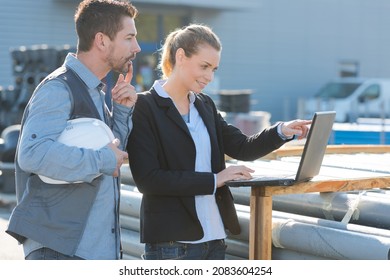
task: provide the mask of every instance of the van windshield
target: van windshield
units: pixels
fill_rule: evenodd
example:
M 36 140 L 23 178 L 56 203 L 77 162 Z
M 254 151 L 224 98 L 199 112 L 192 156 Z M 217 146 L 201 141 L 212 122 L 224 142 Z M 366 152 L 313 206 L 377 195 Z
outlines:
M 339 99 L 348 97 L 349 96 L 362 84 L 360 83 L 348 83 L 336 82 L 332 82 L 327 84 L 319 90 L 319 92 L 315 94 L 315 97 L 320 98 L 326 99 L 333 98 Z

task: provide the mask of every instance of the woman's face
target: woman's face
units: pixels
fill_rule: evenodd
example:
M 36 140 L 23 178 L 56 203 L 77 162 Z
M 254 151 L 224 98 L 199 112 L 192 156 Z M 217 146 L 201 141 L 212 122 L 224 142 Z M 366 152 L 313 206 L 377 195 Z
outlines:
M 181 57 L 179 54 L 179 60 L 177 60 L 178 65 L 180 65 L 178 69 L 179 70 L 177 74 L 181 77 L 181 80 L 188 91 L 192 91 L 197 93 L 202 91 L 207 85 L 209 83 L 213 80 L 215 71 L 216 71 L 219 65 L 220 59 L 220 52 L 207 44 L 203 44 L 198 47 L 198 53 L 193 55 L 190 57 L 186 57 L 183 50 L 181 48 Z

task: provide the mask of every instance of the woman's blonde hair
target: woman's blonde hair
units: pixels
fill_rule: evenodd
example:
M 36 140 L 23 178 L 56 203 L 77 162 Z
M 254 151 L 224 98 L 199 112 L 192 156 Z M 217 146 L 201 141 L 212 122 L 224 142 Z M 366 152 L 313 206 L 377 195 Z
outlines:
M 212 31 L 210 27 L 200 24 L 191 24 L 180 29 L 177 29 L 172 32 L 166 37 L 165 42 L 160 52 L 161 55 L 159 67 L 162 73 L 162 78 L 165 79 L 169 77 L 176 63 L 176 59 L 175 56 L 178 49 L 182 48 L 184 51 L 186 56 L 190 57 L 198 52 L 200 45 L 204 44 L 209 45 L 214 48 L 218 51 L 222 51 L 222 46 L 220 41 L 217 35 Z

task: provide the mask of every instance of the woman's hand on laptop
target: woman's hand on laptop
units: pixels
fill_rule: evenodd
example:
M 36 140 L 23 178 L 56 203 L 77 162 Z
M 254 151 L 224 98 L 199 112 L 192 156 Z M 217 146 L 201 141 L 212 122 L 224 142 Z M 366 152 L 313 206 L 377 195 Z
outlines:
M 225 182 L 232 180 L 234 180 L 251 179 L 252 177 L 251 173 L 255 172 L 254 171 L 254 170 L 245 166 L 241 165 L 237 165 L 233 166 L 230 166 L 218 173 L 216 177 L 217 177 L 217 187 L 221 187 L 224 186 Z
M 299 120 L 295 120 L 287 122 L 283 122 L 281 127 L 281 131 L 285 137 L 289 139 L 293 137 L 297 137 L 295 138 L 300 139 L 306 138 L 306 137 L 308 133 L 309 129 L 308 125 L 313 121 L 309 120 L 301 120 L 297 119 Z

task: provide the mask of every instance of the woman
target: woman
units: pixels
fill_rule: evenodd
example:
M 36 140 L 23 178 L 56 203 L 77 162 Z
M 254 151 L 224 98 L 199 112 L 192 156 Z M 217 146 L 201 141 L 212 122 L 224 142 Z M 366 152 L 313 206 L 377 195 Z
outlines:
M 255 135 L 248 137 L 235 127 L 226 123 L 217 110 L 215 105 L 210 97 L 202 93 L 207 84 L 211 82 L 220 62 L 221 44 L 218 38 L 208 26 L 193 24 L 168 35 L 162 49 L 160 65 L 164 79 L 155 82 L 150 91 L 139 94 L 133 117 L 133 129 L 127 145 L 130 166 L 136 185 L 143 196 L 141 210 L 141 242 L 146 243 L 143 259 L 224 259 L 226 247 L 224 241 L 227 229 L 233 234 L 239 234 L 240 228 L 231 193 L 224 182 L 240 178 L 251 178 L 252 170 L 245 166 L 225 166 L 225 154 L 239 160 L 254 160 L 269 153 L 297 135 L 301 138 L 307 135 L 309 121 L 299 120 L 287 123 L 279 123 Z

